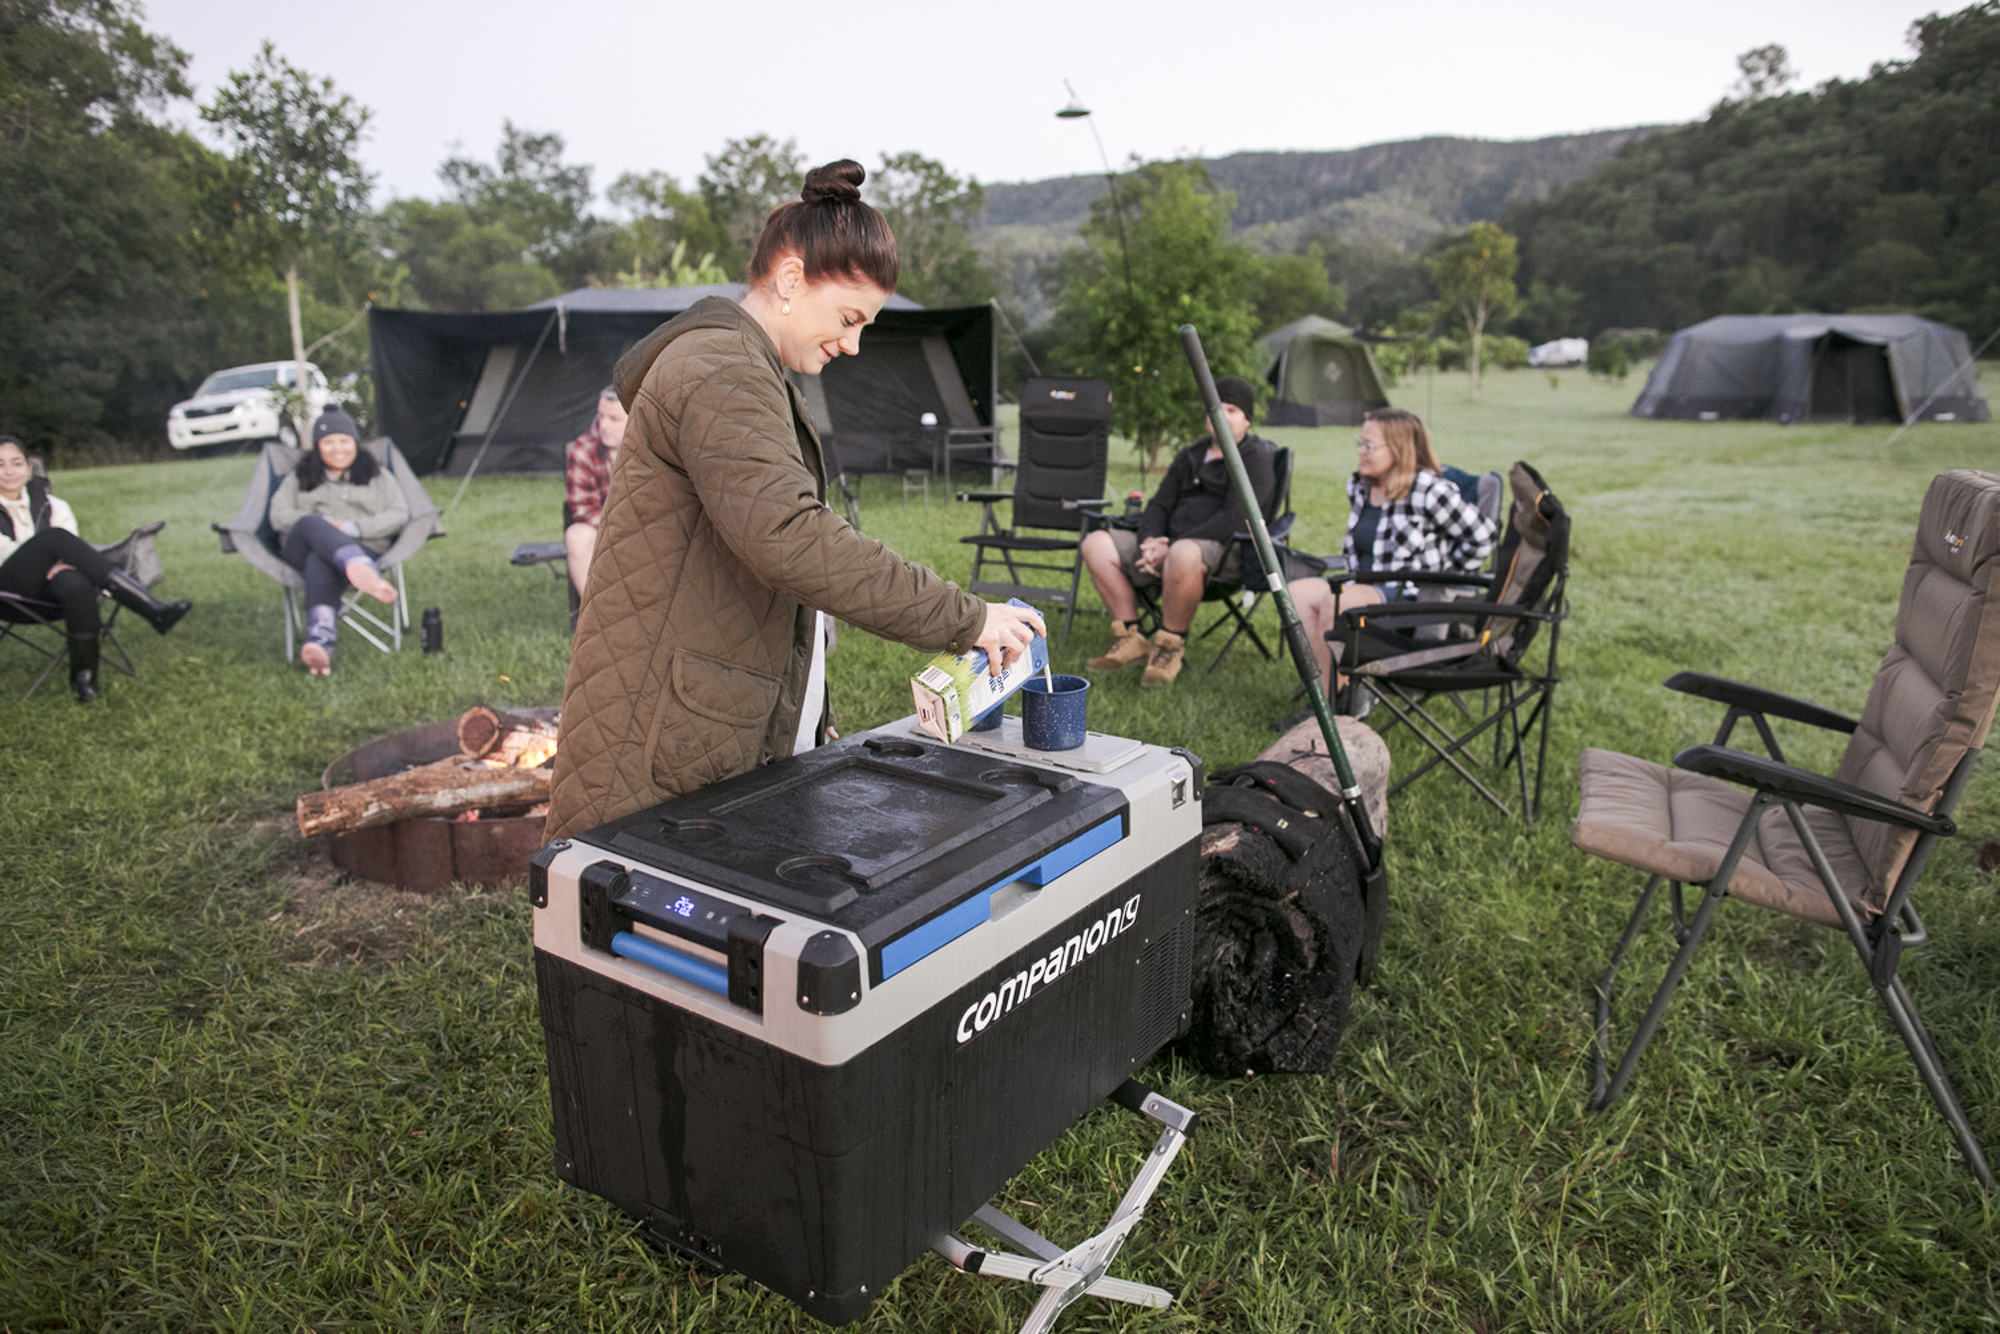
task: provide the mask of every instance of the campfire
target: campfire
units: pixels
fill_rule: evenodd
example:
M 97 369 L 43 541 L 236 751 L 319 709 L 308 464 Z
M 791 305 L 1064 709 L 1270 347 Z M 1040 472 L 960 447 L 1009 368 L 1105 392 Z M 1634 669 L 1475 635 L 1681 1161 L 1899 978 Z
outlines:
M 481 706 L 468 711 L 455 722 L 439 723 L 371 741 L 330 763 L 323 777 L 323 790 L 302 795 L 297 804 L 298 827 L 307 835 L 322 834 L 335 867 L 364 878 L 422 892 L 438 892 L 454 882 L 494 886 L 524 875 L 529 857 L 541 846 L 550 774 L 548 766 L 556 747 L 555 710 L 538 708 L 516 714 Z
M 304 794 L 298 798 L 296 810 L 300 832 L 307 836 L 351 832 L 418 818 L 451 818 L 493 809 L 545 806 L 557 741 L 555 723 L 477 706 L 463 714 L 456 725 L 459 754 L 395 773 Z

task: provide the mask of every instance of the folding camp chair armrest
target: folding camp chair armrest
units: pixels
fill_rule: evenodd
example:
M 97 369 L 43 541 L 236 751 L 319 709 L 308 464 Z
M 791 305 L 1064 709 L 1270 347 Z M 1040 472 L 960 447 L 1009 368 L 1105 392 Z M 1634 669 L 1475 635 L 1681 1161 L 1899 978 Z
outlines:
M 221 552 L 225 554 L 235 554 L 237 550 L 234 532 L 223 523 L 211 523 L 210 528 L 219 536 Z
M 1493 575 L 1484 572 L 1440 571 L 1402 571 L 1398 572 L 1373 572 L 1352 577 L 1354 582 L 1375 583 L 1401 582 L 1434 587 L 1492 587 Z
M 1698 672 L 1684 671 L 1673 675 L 1663 683 L 1665 688 L 1754 713 L 1767 714 L 1826 729 L 1851 734 L 1857 730 L 1857 720 L 1802 700 L 1759 687 Z
M 1008 491 L 960 491 L 955 494 L 958 501 L 975 503 L 990 504 L 1012 500 L 1014 492 Z
M 1673 758 L 1676 767 L 1858 818 L 1897 825 L 1938 836 L 1952 836 L 1958 831 L 1952 818 L 1928 814 L 1858 787 L 1756 755 L 1706 743 L 1682 751 Z
M 1512 604 L 1475 600 L 1416 600 L 1374 604 L 1346 609 L 1339 613 L 1338 621 L 1346 625 L 1356 619 L 1372 621 L 1411 621 L 1445 619 L 1472 619 L 1484 616 L 1503 616 L 1508 618 L 1552 622 L 1560 619 L 1559 613 Z

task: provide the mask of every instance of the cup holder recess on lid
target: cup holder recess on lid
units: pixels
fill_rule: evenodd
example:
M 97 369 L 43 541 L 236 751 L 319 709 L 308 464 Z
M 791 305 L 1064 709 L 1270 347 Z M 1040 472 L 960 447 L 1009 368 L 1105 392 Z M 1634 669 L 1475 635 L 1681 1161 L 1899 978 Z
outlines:
M 660 820 L 660 834 L 678 844 L 688 845 L 712 842 L 724 836 L 727 831 L 725 825 L 715 821 L 703 819 L 675 819 L 670 817 Z

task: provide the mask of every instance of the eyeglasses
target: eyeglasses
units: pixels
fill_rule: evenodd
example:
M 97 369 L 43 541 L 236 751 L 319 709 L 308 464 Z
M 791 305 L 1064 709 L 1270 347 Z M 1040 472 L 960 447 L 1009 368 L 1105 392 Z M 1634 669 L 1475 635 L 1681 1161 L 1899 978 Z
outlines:
M 1358 453 L 1365 454 L 1370 453 L 1377 449 L 1389 448 L 1386 443 L 1371 441 L 1364 437 L 1356 437 L 1356 448 Z

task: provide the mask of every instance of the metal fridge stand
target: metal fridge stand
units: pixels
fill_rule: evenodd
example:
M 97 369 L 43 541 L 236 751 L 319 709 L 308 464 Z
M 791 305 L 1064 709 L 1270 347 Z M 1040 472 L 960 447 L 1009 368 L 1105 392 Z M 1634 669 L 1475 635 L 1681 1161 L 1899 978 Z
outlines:
M 1062 1310 L 1084 1294 L 1158 1310 L 1172 1304 L 1173 1295 L 1161 1288 L 1108 1277 L 1106 1271 L 1141 1218 L 1145 1208 L 1194 1127 L 1196 1114 L 1128 1078 L 1110 1097 L 1129 1110 L 1158 1122 L 1163 1127 L 1155 1146 L 1123 1196 L 1109 1223 L 1098 1234 L 1063 1252 L 1039 1234 L 990 1204 L 977 1210 L 973 1219 L 987 1230 L 1030 1253 L 1033 1257 L 975 1247 L 954 1233 L 945 1233 L 932 1247 L 960 1271 L 1037 1284 L 1045 1290 L 1018 1334 L 1046 1334 Z

